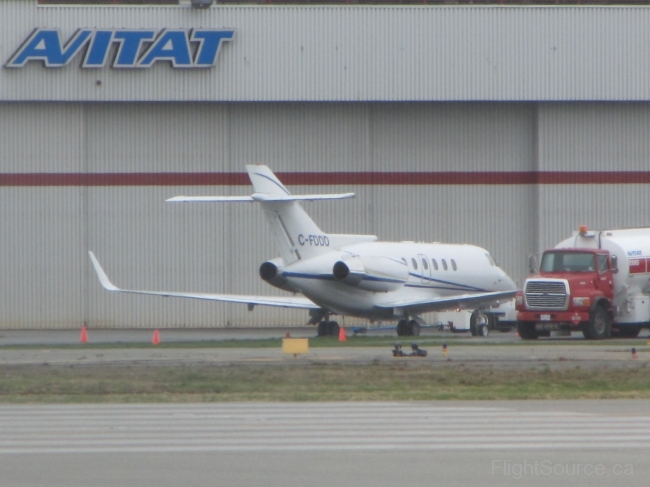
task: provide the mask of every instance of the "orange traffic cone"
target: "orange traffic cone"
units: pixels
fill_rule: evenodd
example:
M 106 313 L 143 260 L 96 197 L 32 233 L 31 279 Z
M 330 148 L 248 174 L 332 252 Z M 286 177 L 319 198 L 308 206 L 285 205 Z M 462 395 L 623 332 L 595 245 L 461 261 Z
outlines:
M 88 342 L 88 338 L 87 329 L 85 325 L 83 325 L 81 329 L 80 338 L 80 343 L 86 343 Z
M 345 330 L 342 326 L 339 331 L 339 340 L 340 342 L 344 342 L 347 340 Z
M 157 329 L 155 329 L 153 333 L 152 342 L 153 345 L 157 345 L 160 343 L 160 339 L 159 330 Z

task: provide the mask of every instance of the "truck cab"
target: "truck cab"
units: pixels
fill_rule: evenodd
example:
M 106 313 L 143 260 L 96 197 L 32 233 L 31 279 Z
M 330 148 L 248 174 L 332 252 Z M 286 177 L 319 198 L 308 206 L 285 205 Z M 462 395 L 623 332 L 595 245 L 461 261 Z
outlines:
M 607 249 L 581 248 L 554 248 L 543 253 L 538 272 L 526 280 L 523 291 L 516 297 L 517 319 L 517 329 L 522 339 L 535 339 L 541 336 L 550 336 L 550 331 L 555 331 L 559 334 L 569 336 L 572 330 L 581 330 L 585 338 L 594 339 L 610 337 L 613 317 L 614 283 L 614 275 L 617 271 L 617 261 Z

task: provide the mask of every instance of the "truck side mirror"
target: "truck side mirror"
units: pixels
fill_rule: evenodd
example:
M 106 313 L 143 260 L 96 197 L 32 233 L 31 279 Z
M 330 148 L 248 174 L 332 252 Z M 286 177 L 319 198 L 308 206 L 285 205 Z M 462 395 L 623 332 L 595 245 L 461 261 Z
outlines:
M 532 255 L 529 255 L 529 263 L 528 261 L 529 273 L 533 274 L 537 272 L 537 263 L 534 255 L 530 254 Z
M 618 273 L 618 260 L 616 255 L 611 255 L 611 264 L 612 272 L 614 273 Z

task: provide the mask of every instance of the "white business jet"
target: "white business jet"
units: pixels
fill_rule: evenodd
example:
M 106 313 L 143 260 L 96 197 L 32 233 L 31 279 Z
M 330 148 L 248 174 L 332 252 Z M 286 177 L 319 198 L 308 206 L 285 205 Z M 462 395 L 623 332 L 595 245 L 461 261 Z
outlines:
M 232 197 L 196 197 L 178 196 L 166 200 L 172 202 L 257 202 L 262 206 L 281 256 L 263 263 L 259 269 L 259 276 L 269 284 L 294 294 L 285 297 L 150 291 L 121 289 L 112 284 L 93 253 L 88 252 L 102 286 L 109 291 L 241 303 L 248 304 L 250 311 L 256 305 L 308 309 L 311 318 L 309 324 L 318 324 L 318 336 L 338 335 L 339 324 L 329 319 L 333 315 L 362 317 L 371 320 L 397 321 L 397 335 L 419 335 L 421 325 L 426 324 L 420 315 L 430 311 L 489 307 L 512 298 L 516 292 L 516 285 L 495 263 L 487 251 L 476 246 L 435 243 L 395 242 L 378 242 L 376 236 L 332 234 L 324 233 L 300 206 L 299 201 L 307 201 L 352 198 L 354 193 L 319 195 L 292 195 L 267 166 L 248 165 L 247 170 L 255 192 L 252 196 Z

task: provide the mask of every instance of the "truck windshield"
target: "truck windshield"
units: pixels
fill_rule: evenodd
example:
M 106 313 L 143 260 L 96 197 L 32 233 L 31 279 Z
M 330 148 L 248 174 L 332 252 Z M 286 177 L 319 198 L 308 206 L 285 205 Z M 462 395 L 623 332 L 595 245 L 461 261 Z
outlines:
M 594 254 L 590 253 L 570 252 L 557 252 L 546 252 L 543 256 L 540 270 L 543 272 L 587 272 L 595 270 Z

